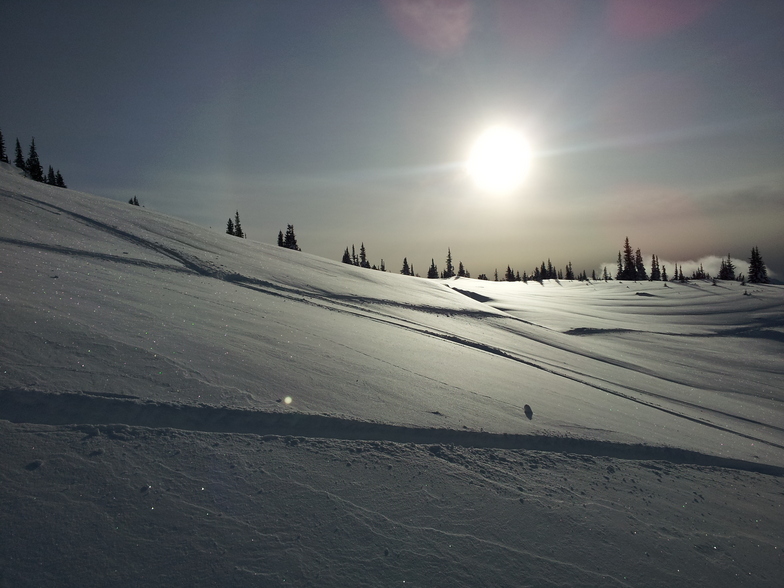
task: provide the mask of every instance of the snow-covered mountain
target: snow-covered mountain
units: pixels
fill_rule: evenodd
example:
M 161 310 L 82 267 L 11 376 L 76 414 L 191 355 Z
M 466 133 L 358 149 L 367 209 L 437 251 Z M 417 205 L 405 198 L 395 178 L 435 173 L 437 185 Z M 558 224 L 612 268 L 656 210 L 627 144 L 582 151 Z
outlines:
M 784 471 L 784 287 L 702 282 L 683 284 L 600 282 L 497 283 L 467 279 L 427 280 L 368 270 L 231 236 L 126 204 L 31 182 L 0 163 L 0 427 L 2 431 L 0 585 L 189 585 L 417 586 L 778 585 L 782 574 Z

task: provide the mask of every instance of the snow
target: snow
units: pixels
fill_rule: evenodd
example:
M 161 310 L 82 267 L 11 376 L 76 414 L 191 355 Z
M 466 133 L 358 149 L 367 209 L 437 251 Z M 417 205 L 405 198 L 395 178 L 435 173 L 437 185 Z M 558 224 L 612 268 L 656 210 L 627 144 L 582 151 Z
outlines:
M 0 427 L 3 449 L 0 465 L 0 586 L 112 585 L 481 586 L 674 586 L 778 586 L 782 575 L 784 472 L 784 286 L 701 282 L 683 284 L 600 282 L 497 283 L 469 279 L 427 280 L 368 270 L 215 232 L 146 209 L 28 181 L 0 163 Z

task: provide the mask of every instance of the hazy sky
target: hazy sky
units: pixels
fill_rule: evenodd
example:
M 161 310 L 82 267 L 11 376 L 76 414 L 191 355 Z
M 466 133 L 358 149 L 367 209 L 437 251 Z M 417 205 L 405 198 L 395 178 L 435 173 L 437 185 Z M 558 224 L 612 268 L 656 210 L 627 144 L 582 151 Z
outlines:
M 614 260 L 626 237 L 648 257 L 653 253 L 672 263 L 731 253 L 743 270 L 752 247 L 758 245 L 770 271 L 784 278 L 784 2 L 777 0 L 448 1 L 444 0 L 102 2 L 3 0 L 0 10 L 0 127 L 11 155 L 17 136 L 26 152 L 33 135 L 43 164 L 60 168 L 69 187 L 123 200 L 136 195 L 144 206 L 221 230 L 237 208 L 249 238 L 270 243 L 292 222 L 304 251 L 339 260 L 346 245 L 365 243 L 371 262 L 398 272 L 405 255 L 423 275 L 432 256 L 442 269 L 448 246 L 474 276 L 510 266 L 522 272 L 550 257 L 558 268 L 571 261 L 578 272 Z M 494 196 L 479 191 L 466 175 L 463 164 L 473 140 L 488 124 L 509 123 L 525 131 L 535 155 L 527 181 L 514 195 Z

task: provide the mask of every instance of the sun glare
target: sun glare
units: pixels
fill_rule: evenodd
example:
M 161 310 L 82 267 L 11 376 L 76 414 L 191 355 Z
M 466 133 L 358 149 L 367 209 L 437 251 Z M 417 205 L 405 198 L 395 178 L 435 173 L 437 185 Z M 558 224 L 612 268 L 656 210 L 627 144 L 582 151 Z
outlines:
M 496 126 L 487 129 L 481 134 L 472 146 L 467 164 L 468 173 L 479 188 L 485 191 L 496 193 L 507 193 L 513 191 L 521 185 L 529 168 L 531 155 L 529 147 L 523 135 L 510 127 L 502 126 Z

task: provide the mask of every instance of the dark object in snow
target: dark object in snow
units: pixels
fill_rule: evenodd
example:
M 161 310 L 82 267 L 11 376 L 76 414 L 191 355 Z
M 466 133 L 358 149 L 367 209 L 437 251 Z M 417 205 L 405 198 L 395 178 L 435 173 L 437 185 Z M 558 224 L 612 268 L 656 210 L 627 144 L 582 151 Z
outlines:
M 524 412 L 526 416 L 530 421 L 532 418 L 533 413 L 531 408 L 530 405 L 526 404 L 524 406 Z
M 33 471 L 37 469 L 43 465 L 43 461 L 39 460 L 35 460 L 25 465 L 25 469 L 29 471 Z

